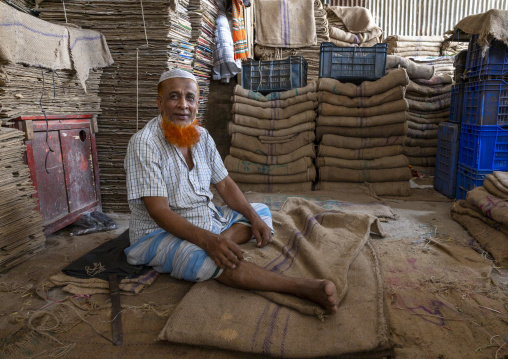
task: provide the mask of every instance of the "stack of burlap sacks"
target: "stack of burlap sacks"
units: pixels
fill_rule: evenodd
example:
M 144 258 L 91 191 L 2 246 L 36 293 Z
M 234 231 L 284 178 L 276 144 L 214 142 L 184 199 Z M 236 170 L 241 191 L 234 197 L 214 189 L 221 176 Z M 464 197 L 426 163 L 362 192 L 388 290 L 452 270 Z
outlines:
M 387 54 L 391 54 L 403 57 L 426 56 L 434 56 L 436 57 L 441 55 L 442 44 L 444 40 L 444 36 L 407 36 L 394 35 L 387 38 L 383 41 L 388 44 Z
M 335 45 L 343 47 L 357 46 L 362 47 L 370 47 L 380 42 L 382 35 L 382 29 L 375 24 L 371 12 L 367 9 L 362 7 L 332 6 L 326 6 L 328 22 L 330 42 L 333 42 Z
M 469 231 L 484 249 L 492 254 L 498 266 L 506 267 L 508 264 L 508 211 L 505 209 L 508 208 L 508 172 L 495 171 L 491 174 L 488 174 L 483 182 L 483 186 L 477 187 L 467 193 L 466 200 L 462 200 L 456 201 L 451 209 L 452 218 L 458 222 Z
M 247 90 L 238 85 L 234 88 L 233 103 L 233 121 L 229 123 L 229 133 L 232 135 L 230 153 L 225 159 L 225 165 L 231 177 L 243 191 L 271 192 L 286 191 L 310 191 L 316 176 L 316 170 L 313 163 L 315 156 L 315 128 L 316 108 L 318 104 L 316 90 L 317 86 L 316 82 L 311 82 L 305 87 L 278 93 L 274 92 L 266 96 Z
M 344 183 L 368 183 L 375 194 L 386 195 L 409 196 L 410 192 L 409 180 L 411 176 L 408 159 L 403 154 L 403 146 L 407 131 L 407 114 L 408 104 L 404 98 L 406 87 L 410 82 L 405 69 L 396 69 L 375 82 L 364 82 L 359 86 L 329 78 L 320 78 L 318 87 L 320 100 L 319 111 L 316 127 L 316 136 L 319 146 L 316 162 L 319 172 L 319 181 L 316 189 L 331 190 L 343 188 Z

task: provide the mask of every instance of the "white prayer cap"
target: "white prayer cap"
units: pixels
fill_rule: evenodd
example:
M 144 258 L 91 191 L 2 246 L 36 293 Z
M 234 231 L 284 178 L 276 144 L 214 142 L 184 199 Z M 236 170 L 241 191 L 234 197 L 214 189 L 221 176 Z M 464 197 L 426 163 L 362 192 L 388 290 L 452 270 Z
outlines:
M 193 80 L 197 85 L 197 80 L 195 76 L 189 72 L 186 71 L 181 69 L 176 68 L 164 72 L 160 77 L 159 82 L 160 83 L 168 79 L 173 78 L 185 78 Z

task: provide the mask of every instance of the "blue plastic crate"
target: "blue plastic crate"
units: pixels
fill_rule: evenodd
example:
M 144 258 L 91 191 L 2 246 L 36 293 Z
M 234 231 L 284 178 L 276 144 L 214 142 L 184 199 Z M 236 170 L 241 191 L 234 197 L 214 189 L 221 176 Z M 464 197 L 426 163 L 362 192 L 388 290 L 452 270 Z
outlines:
M 462 121 L 463 108 L 463 104 L 465 84 L 463 83 L 458 83 L 452 86 L 451 95 L 451 99 L 449 117 L 449 121 L 453 123 L 461 123 Z
M 330 42 L 323 42 L 320 47 L 319 77 L 332 78 L 345 82 L 360 83 L 364 81 L 374 81 L 379 79 L 385 75 L 385 70 L 387 47 L 387 43 L 381 43 L 371 47 L 340 47 Z
M 461 164 L 479 170 L 497 170 L 504 171 L 508 170 L 508 130 L 498 126 L 478 126 L 462 124 L 460 139 L 459 164 Z
M 473 35 L 470 40 L 466 63 L 466 78 L 469 78 L 483 76 L 502 76 L 506 73 L 508 73 L 508 46 L 501 41 L 497 40 L 493 40 L 484 54 L 483 53 L 483 48 L 477 44 L 478 35 Z
M 492 170 L 488 171 L 482 171 L 473 169 L 463 165 L 459 164 L 457 173 L 456 196 L 457 200 L 465 199 L 468 191 L 473 189 L 482 185 L 486 175 L 492 173 Z
M 439 123 L 438 130 L 438 139 L 436 161 L 434 180 L 434 188 L 442 194 L 450 198 L 455 198 L 456 192 L 456 179 L 459 147 L 460 143 L 460 125 L 448 122 Z
M 287 59 L 281 60 L 256 61 L 250 58 L 242 63 L 242 87 L 247 89 L 265 94 L 273 92 L 279 92 L 307 86 L 307 74 L 308 66 L 307 62 L 303 56 L 291 56 Z
M 463 123 L 471 125 L 508 125 L 508 83 L 500 79 L 487 79 L 489 80 L 470 82 L 465 84 L 463 107 Z

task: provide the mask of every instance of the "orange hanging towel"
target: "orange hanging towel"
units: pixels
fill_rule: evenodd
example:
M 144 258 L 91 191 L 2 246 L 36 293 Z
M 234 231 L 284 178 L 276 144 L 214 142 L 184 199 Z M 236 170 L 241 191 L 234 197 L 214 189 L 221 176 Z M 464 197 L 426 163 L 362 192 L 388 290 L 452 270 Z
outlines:
M 234 59 L 245 59 L 249 57 L 247 45 L 247 39 L 245 30 L 245 26 L 244 15 L 245 7 L 242 0 L 232 0 L 232 19 L 233 27 L 232 34 L 234 45 Z

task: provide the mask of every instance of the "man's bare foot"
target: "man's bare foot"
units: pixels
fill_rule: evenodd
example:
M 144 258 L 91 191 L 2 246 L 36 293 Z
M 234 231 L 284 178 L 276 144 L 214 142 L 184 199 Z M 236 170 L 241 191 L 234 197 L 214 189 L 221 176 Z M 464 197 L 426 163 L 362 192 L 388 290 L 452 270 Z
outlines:
M 301 297 L 308 300 L 320 305 L 333 315 L 337 310 L 337 298 L 336 287 L 334 283 L 328 280 L 309 280 L 302 288 Z

